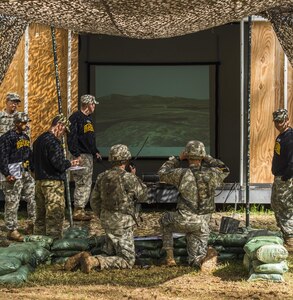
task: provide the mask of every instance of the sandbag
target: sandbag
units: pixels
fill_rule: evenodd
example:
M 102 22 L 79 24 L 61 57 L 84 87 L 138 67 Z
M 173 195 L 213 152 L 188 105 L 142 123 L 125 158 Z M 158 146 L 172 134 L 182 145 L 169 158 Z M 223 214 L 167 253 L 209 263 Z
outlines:
M 92 255 L 100 255 L 104 253 L 101 248 L 102 247 L 94 247 L 96 248 L 92 248 L 90 251 Z
M 55 257 L 51 259 L 51 264 L 63 264 L 67 261 L 69 257 Z
M 230 247 L 243 247 L 247 241 L 247 234 L 237 234 L 239 233 L 231 234 L 222 234 L 211 232 L 209 237 L 208 244 L 211 245 L 220 245 Z
M 85 251 L 89 249 L 89 246 L 88 239 L 74 238 L 70 239 L 59 239 L 54 241 L 52 246 L 51 247 L 51 251 L 64 250 L 68 250 Z
M 243 264 L 246 271 L 250 271 L 252 267 L 252 262 L 248 255 L 246 254 L 244 254 L 243 260 Z
M 164 256 L 165 256 L 165 251 L 160 249 L 136 249 L 136 257 L 146 258 L 150 258 L 159 259 Z
M 69 227 L 68 229 L 63 232 L 63 239 L 81 238 L 84 239 L 88 237 L 89 233 L 88 229 L 87 228 L 79 227 Z
M 231 253 L 240 254 L 244 254 L 244 252 L 243 247 L 229 247 L 220 245 L 216 245 L 214 246 L 213 246 L 218 252 L 223 253 Z
M 102 246 L 105 242 L 105 235 L 100 235 L 102 236 L 92 236 L 87 239 L 88 241 L 89 246 L 90 250 L 92 248 L 101 248 Z
M 14 272 L 4 275 L 0 276 L 0 284 L 18 284 L 27 281 L 28 276 L 31 271 L 32 271 L 30 267 L 28 265 L 24 265 Z
M 276 244 L 272 244 L 270 245 L 265 245 L 259 248 L 258 249 L 256 252 L 256 258 L 264 263 L 279 263 L 284 260 L 288 257 L 288 252 L 284 246 Z
M 162 248 L 162 240 L 158 238 L 157 239 L 155 238 L 152 239 L 148 238 L 135 238 L 134 240 L 135 248 L 138 249 L 150 249 L 148 250 Z
M 39 242 L 41 246 L 49 250 L 50 250 L 50 248 L 53 243 L 53 238 L 48 236 L 40 235 L 27 235 L 29 236 L 24 236 L 24 242 Z
M 248 281 L 269 281 L 280 282 L 284 282 L 283 276 L 279 274 L 260 274 L 252 273 L 249 278 Z
M 263 262 L 256 260 L 255 259 L 252 263 L 254 273 L 273 274 L 280 274 L 282 275 L 283 273 L 288 271 L 288 265 L 286 261 L 283 261 L 279 263 L 274 263 L 264 264 Z
M 2 256 L 4 257 L 0 257 L 0 276 L 14 272 L 18 269 L 19 269 L 21 265 L 21 261 L 18 258 L 14 257 L 8 257 Z
M 80 251 L 72 250 L 60 250 L 58 251 L 52 251 L 51 253 L 54 258 L 57 257 L 70 257 L 75 255 L 79 253 L 80 253 Z
M 29 264 L 34 267 L 37 265 L 36 258 L 34 254 L 34 250 L 32 249 L 20 249 L 16 247 L 1 247 L 0 250 L 0 258 L 3 257 L 14 257 L 19 259 L 23 265 L 28 264 Z

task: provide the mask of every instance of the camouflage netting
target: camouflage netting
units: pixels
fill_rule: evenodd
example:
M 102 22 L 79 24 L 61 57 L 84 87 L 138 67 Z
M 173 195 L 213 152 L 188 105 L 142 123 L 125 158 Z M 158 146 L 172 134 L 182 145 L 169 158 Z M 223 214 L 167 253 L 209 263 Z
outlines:
M 16 49 L 16 43 L 19 39 L 21 25 L 32 22 L 68 29 L 78 32 L 124 36 L 135 38 L 164 38 L 191 33 L 239 20 L 250 15 L 264 15 L 272 22 L 278 37 L 291 63 L 293 63 L 292 26 L 292 20 L 293 0 L 193 0 L 140 0 L 58 0 L 1 0 L 0 5 L 0 36 L 1 54 L 0 84 Z M 10 31 L 15 33 L 12 39 Z M 13 22 L 16 25 L 11 28 Z

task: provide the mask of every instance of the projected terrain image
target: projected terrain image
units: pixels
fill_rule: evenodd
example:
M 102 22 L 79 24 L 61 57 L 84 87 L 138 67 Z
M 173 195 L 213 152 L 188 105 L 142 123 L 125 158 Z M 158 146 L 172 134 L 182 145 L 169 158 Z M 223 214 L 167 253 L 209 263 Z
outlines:
M 113 94 L 99 98 L 100 103 L 96 108 L 94 118 L 97 144 L 103 155 L 103 147 L 107 148 L 114 144 L 121 143 L 126 144 L 135 151 L 142 145 L 144 140 L 148 137 L 148 139 L 142 154 L 146 156 L 157 156 L 170 155 L 170 149 L 174 149 L 176 156 L 178 149 L 182 149 L 188 140 L 195 139 L 203 141 L 209 147 L 210 140 L 209 101 L 175 97 L 167 97 L 143 95 L 135 96 L 128 96 Z

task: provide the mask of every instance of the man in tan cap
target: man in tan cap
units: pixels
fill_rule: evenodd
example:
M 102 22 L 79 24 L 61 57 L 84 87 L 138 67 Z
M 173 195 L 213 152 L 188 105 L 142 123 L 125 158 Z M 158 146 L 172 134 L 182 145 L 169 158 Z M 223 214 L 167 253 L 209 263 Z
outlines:
M 272 208 L 274 211 L 277 224 L 282 232 L 285 241 L 285 245 L 288 251 L 293 251 L 293 129 L 290 127 L 288 113 L 287 109 L 279 109 L 273 112 L 273 119 L 275 127 L 279 132 L 279 134 L 276 139 L 275 144 L 272 165 L 272 172 L 275 177 L 272 189 L 271 204 Z
M 73 158 L 79 160 L 80 164 L 84 169 L 72 172 L 73 178 L 75 182 L 74 199 L 74 205 L 73 220 L 78 221 L 87 221 L 91 219 L 91 216 L 85 213 L 85 207 L 89 200 L 92 185 L 93 165 L 94 158 L 101 159 L 101 157 L 96 145 L 95 133 L 91 114 L 93 114 L 96 105 L 100 103 L 96 101 L 95 96 L 89 95 L 83 95 L 80 100 L 81 104 L 81 108 L 70 116 L 69 120 L 71 124 L 70 127 L 70 133 L 68 133 L 68 148 Z

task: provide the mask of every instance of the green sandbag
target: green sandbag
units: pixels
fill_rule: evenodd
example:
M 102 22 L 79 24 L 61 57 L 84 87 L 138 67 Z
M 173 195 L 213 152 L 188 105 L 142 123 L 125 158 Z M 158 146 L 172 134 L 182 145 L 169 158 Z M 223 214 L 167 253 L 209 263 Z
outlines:
M 150 249 L 148 250 L 162 248 L 162 240 L 158 238 L 159 239 L 153 239 L 135 238 L 134 240 L 135 248 L 138 249 Z
M 90 251 L 92 255 L 100 255 L 104 253 L 101 248 L 102 247 L 95 247 L 90 250 Z
M 88 242 L 90 249 L 93 248 L 101 248 L 102 246 L 105 242 L 105 235 L 100 235 L 102 236 L 92 236 L 88 238 Z
M 2 256 L 4 257 L 0 257 L 0 276 L 3 275 L 8 274 L 14 272 L 18 269 L 19 269 L 21 265 L 21 261 L 18 258 L 14 257 L 6 257 Z
M 233 253 L 219 253 L 218 258 L 219 261 L 235 260 L 242 258 L 240 257 L 242 256 L 237 255 L 239 254 Z
M 185 236 L 181 236 L 183 237 L 174 238 L 174 248 L 185 248 L 186 246 L 186 240 Z
M 188 257 L 186 256 L 174 256 L 174 259 L 177 265 L 188 265 Z
M 244 254 L 243 260 L 243 264 L 246 271 L 250 271 L 252 267 L 252 262 L 248 255 L 246 254 Z
M 80 238 L 87 238 L 89 234 L 89 232 L 87 228 L 77 227 L 69 227 L 68 229 L 63 232 L 63 239 Z
M 244 254 L 244 252 L 243 247 L 229 247 L 218 245 L 214 245 L 216 246 L 213 246 L 218 252 L 223 253 L 231 253 L 240 254 Z
M 60 250 L 58 251 L 52 251 L 51 253 L 54 258 L 57 257 L 70 257 L 75 255 L 79 253 L 80 253 L 80 251 L 72 250 Z
M 237 234 L 239 233 L 231 234 L 224 234 L 211 232 L 209 237 L 208 244 L 211 245 L 221 245 L 227 247 L 243 247 L 247 241 L 247 234 Z
M 56 257 L 51 259 L 51 264 L 63 264 L 67 261 L 69 257 Z
M 259 248 L 256 252 L 256 258 L 264 263 L 278 263 L 284 260 L 288 257 L 288 252 L 285 247 L 281 245 L 272 244 L 270 245 L 265 245 Z
M 265 245 L 272 244 L 274 244 L 283 245 L 283 241 L 280 237 L 274 236 L 261 236 L 253 238 L 246 243 L 244 247 L 244 250 L 248 255 L 251 259 L 255 259 L 255 252 L 261 247 Z
M 29 236 L 24 236 L 24 242 L 39 242 L 41 246 L 49 250 L 51 246 L 53 243 L 53 238 L 48 236 L 40 235 L 27 235 Z
M 55 240 L 52 246 L 51 247 L 51 251 L 64 250 L 68 250 L 85 251 L 89 249 L 89 246 L 88 239 L 74 238 L 72 239 L 61 239 Z
M 185 256 L 189 255 L 187 253 L 187 249 L 185 248 L 174 248 L 174 256 Z
M 159 259 L 164 256 L 165 256 L 165 251 L 161 249 L 136 249 L 136 257 L 146 258 L 150 258 Z
M 283 261 L 279 263 L 273 263 L 265 264 L 262 262 L 257 260 L 253 260 L 252 263 L 253 269 L 255 273 L 272 274 L 283 274 L 283 273 L 288 271 L 289 270 L 288 265 L 286 261 Z
M 269 281 L 280 282 L 284 282 L 283 276 L 279 274 L 262 274 L 252 273 L 249 278 L 248 281 Z
M 28 276 L 31 271 L 30 267 L 28 265 L 24 265 L 14 272 L 4 275 L 0 276 L 0 284 L 18 284 L 27 281 Z
M 162 263 L 163 262 L 159 259 L 152 258 L 148 257 L 149 258 L 136 258 L 135 263 L 135 265 L 145 266 L 154 265 L 161 265 Z
M 37 265 L 36 258 L 34 255 L 34 250 L 32 249 L 20 249 L 16 247 L 1 247 L 0 250 L 0 257 L 14 257 L 19 259 L 23 265 L 28 264 L 29 264 L 34 267 Z

